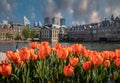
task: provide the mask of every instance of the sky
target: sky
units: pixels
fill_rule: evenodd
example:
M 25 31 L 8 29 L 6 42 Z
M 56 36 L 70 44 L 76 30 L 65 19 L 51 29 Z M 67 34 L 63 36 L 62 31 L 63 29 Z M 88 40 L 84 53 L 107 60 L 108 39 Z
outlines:
M 119 16 L 120 18 L 120 0 L 0 0 L 0 21 L 4 20 L 8 20 L 14 22 L 14 23 L 18 23 L 23 24 L 23 19 L 25 15 L 29 20 L 32 26 L 36 20 L 36 22 L 40 21 L 43 26 L 44 24 L 44 17 L 50 17 L 50 18 L 54 17 L 65 18 L 67 27 L 68 26 L 70 26 L 74 24 L 85 24 L 94 23 L 102 21 L 105 17 L 109 19 L 113 13 L 114 17 Z

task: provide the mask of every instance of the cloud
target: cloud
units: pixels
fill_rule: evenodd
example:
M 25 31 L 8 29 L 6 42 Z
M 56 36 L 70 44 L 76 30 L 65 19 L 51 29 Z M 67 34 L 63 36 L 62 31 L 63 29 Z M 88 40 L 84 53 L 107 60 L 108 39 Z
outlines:
M 0 0 L 0 17 L 2 18 L 7 16 L 8 15 L 8 11 L 9 13 L 11 9 L 11 6 L 8 2 L 7 0 Z
M 0 0 L 0 10 L 10 11 L 11 9 L 11 7 L 10 2 L 9 4 L 7 0 Z
M 73 0 L 54 0 L 55 7 L 59 10 L 67 13 L 68 11 L 68 13 L 72 13 L 73 9 L 72 11 L 72 6 Z
M 105 9 L 105 13 L 108 14 L 109 14 L 111 10 L 110 7 L 106 7 Z
M 17 17 L 13 14 L 13 10 L 17 7 L 17 4 L 13 2 L 14 0 L 9 1 L 11 0 L 0 0 L 0 16 L 2 20 L 4 19 L 12 21 L 13 19 L 14 21 L 14 17 L 15 18 Z
M 72 4 L 73 0 L 46 0 L 44 1 L 40 0 L 41 3 L 42 1 L 42 5 L 40 7 L 40 13 L 41 13 L 43 17 L 49 16 L 50 17 L 54 17 L 55 14 L 60 12 L 63 17 L 63 14 L 69 14 L 69 15 L 73 13 L 72 6 Z
M 55 12 L 54 17 L 61 18 L 63 17 L 61 13 L 62 12 L 57 12 L 59 13 L 56 13 Z
M 99 15 L 97 11 L 93 11 L 91 14 L 89 21 L 89 23 L 99 22 L 99 18 L 100 20 Z
M 73 4 L 73 16 L 74 20 L 77 20 L 86 13 L 88 5 L 88 4 L 87 0 L 76 0 Z
M 114 11 L 114 15 L 116 16 L 120 16 L 120 9 L 118 8 L 117 10 L 117 7 Z

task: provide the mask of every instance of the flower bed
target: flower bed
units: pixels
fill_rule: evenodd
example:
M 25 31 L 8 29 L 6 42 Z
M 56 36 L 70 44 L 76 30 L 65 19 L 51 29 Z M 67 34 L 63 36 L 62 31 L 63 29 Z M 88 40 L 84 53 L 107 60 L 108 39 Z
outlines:
M 39 44 L 35 42 L 30 42 L 30 48 L 24 47 L 21 49 L 15 52 L 11 51 L 6 51 L 7 60 L 2 61 L 2 63 L 0 66 L 0 82 L 6 83 L 10 82 L 15 83 L 48 83 L 46 82 L 53 83 L 64 83 L 62 82 L 69 83 L 97 83 L 102 82 L 100 83 L 105 83 L 109 81 L 113 81 L 118 82 L 120 81 L 120 49 L 116 49 L 115 51 L 104 51 L 100 52 L 89 50 L 88 50 L 81 44 L 75 44 L 71 46 L 61 46 L 59 43 L 57 44 L 52 48 L 50 47 L 49 43 L 44 41 Z

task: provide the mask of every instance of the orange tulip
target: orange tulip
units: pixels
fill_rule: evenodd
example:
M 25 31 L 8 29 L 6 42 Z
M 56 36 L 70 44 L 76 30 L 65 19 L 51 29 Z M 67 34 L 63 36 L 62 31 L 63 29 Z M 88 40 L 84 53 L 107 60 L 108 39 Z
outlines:
M 37 46 L 37 42 L 31 42 L 29 43 L 30 47 L 31 48 L 35 49 Z
M 43 41 L 42 40 L 41 45 L 45 46 L 49 46 L 49 42 L 45 41 Z
M 79 60 L 78 58 L 74 57 L 70 57 L 69 59 L 70 63 L 72 66 L 76 66 L 78 64 Z
M 105 60 L 104 63 L 104 65 L 107 69 L 110 65 L 110 60 Z
M 44 59 L 46 58 L 45 53 L 46 50 L 45 50 L 43 45 L 40 44 L 38 47 L 39 51 L 38 49 L 38 58 L 43 60 Z
M 102 64 L 103 60 L 103 57 L 101 55 L 97 54 L 96 54 L 92 56 L 92 60 L 91 60 L 94 65 L 98 67 Z
M 85 57 L 90 59 L 90 61 L 92 57 L 95 53 L 96 55 L 96 51 L 88 50 L 85 49 L 84 51 L 84 55 L 82 56 L 86 56 Z
M 58 59 L 59 57 L 61 60 L 65 60 L 66 59 L 68 55 L 68 51 L 67 48 L 61 48 L 57 50 Z
M 52 48 L 49 46 L 45 46 L 44 48 L 45 56 L 47 56 L 51 54 L 52 52 Z
M 12 72 L 12 68 L 11 64 L 6 63 L 2 63 L 2 65 L 0 67 L 0 74 L 7 77 L 8 76 L 10 76 Z
M 68 66 L 64 66 L 64 75 L 67 76 L 72 76 L 72 75 L 74 72 L 74 67 L 73 67 L 69 65 Z
M 54 47 L 57 49 L 61 48 L 61 44 L 59 43 L 57 43 L 57 45 L 56 43 Z
M 16 64 L 18 64 L 19 60 L 20 62 L 20 57 L 18 52 L 15 52 L 15 53 L 11 51 L 6 51 L 6 55 L 8 59 L 12 62 Z
M 73 46 L 72 44 L 72 49 L 74 53 L 76 53 L 79 57 L 79 55 L 83 55 L 85 51 L 85 47 L 81 44 L 74 44 Z
M 110 51 L 105 51 L 101 52 L 101 54 L 104 59 L 110 59 Z
M 66 48 L 68 49 L 68 54 L 69 56 L 72 52 L 72 47 L 70 46 Z
M 114 64 L 118 67 L 120 67 L 120 58 L 118 58 L 114 60 Z
M 82 66 L 85 71 L 89 71 L 91 69 L 92 65 L 93 64 L 89 61 L 87 62 L 82 62 Z
M 116 49 L 115 52 L 115 53 L 118 59 L 119 57 L 120 59 L 120 49 Z
M 12 59 L 13 55 L 12 57 L 13 53 L 12 51 L 6 51 L 6 55 L 9 60 L 12 61 L 13 61 L 13 57 Z
M 30 57 L 34 62 L 37 58 L 37 56 L 34 52 L 34 49 L 29 49 L 30 53 Z
M 35 54 L 31 56 L 31 58 L 33 61 L 37 60 L 37 54 L 36 56 Z
M 22 61 L 28 61 L 30 58 L 30 52 L 27 47 L 23 47 L 20 51 L 19 54 Z
M 110 60 L 113 59 L 113 60 L 117 58 L 116 54 L 114 53 L 116 52 L 110 52 Z

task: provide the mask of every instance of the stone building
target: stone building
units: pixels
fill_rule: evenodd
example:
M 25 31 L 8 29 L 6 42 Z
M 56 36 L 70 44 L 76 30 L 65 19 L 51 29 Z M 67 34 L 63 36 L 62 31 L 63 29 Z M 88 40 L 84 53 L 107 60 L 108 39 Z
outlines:
M 102 41 L 120 41 L 120 26 L 112 26 L 110 27 L 98 28 L 96 34 L 97 32 L 97 40 Z
M 109 20 L 106 18 L 102 21 L 98 23 L 93 23 L 89 24 L 81 25 L 72 26 L 72 27 L 68 29 L 68 36 L 71 42 L 72 41 L 120 41 L 120 35 L 119 37 L 120 33 L 120 18 L 118 17 L 114 18 L 113 14 L 111 17 L 111 20 Z
M 22 38 L 22 30 L 26 27 L 24 25 L 18 24 L 8 24 L 0 23 L 0 40 L 7 40 L 6 35 L 8 33 L 12 34 L 11 35 L 11 39 L 15 39 L 17 34 L 21 35 Z
M 58 42 L 58 36 L 60 28 L 56 27 L 53 25 L 49 26 L 51 25 L 47 26 L 43 26 L 40 31 L 40 41 L 44 41 L 53 42 Z
M 50 18 L 49 17 L 45 17 L 44 22 L 45 22 L 43 27 L 41 28 L 40 33 L 40 41 L 45 41 L 54 42 L 58 42 L 59 41 L 59 37 L 60 27 L 61 26 L 60 22 L 60 18 L 54 17 L 50 20 Z
M 65 41 L 66 40 L 68 36 L 67 35 L 68 31 L 66 30 L 68 30 L 65 23 L 65 19 L 63 18 L 61 18 L 60 21 L 60 29 L 58 37 L 59 35 L 59 41 Z
M 73 26 L 69 29 L 68 34 L 69 39 L 72 41 L 91 41 L 95 40 L 95 35 L 96 37 L 95 33 L 96 35 L 96 28 L 98 27 L 98 23 L 93 23 L 93 24 L 79 25 Z

